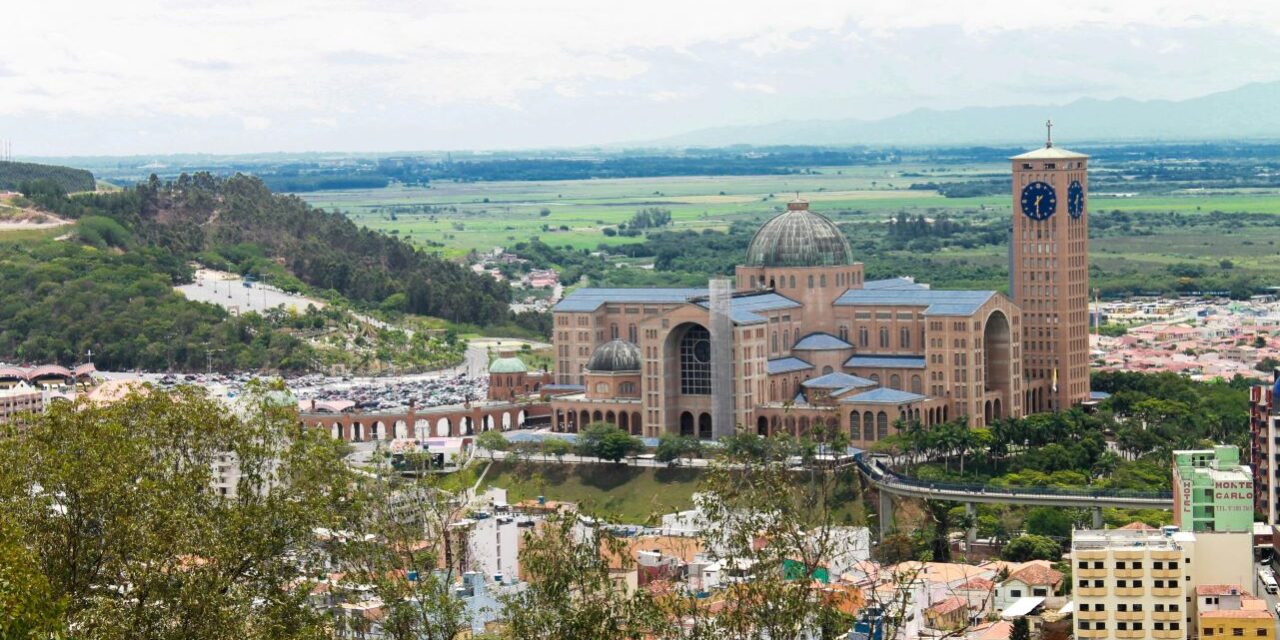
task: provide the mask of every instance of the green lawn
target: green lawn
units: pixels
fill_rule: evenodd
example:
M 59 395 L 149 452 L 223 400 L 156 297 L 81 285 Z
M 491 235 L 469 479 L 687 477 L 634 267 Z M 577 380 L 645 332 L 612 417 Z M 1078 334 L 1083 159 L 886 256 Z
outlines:
M 510 503 L 543 495 L 549 500 L 575 502 L 587 513 L 614 518 L 627 523 L 645 523 L 655 521 L 662 514 L 692 508 L 692 496 L 697 489 L 702 472 L 685 468 L 637 468 L 609 463 L 572 465 L 568 464 L 525 462 L 495 462 L 484 478 L 484 486 L 507 488 Z

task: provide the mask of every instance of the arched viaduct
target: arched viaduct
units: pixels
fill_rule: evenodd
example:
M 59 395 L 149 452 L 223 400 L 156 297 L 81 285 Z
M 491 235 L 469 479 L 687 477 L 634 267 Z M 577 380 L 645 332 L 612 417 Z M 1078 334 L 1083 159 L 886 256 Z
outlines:
M 339 413 L 304 411 L 299 414 L 299 421 L 305 426 L 327 430 L 332 436 L 351 442 L 395 439 L 399 438 L 420 439 L 434 437 L 460 437 L 494 429 L 506 431 L 518 428 L 529 419 L 550 416 L 549 404 L 522 404 L 502 402 L 487 402 L 464 406 L 434 407 L 420 410 L 411 405 L 405 412 L 372 412 L 347 411 Z

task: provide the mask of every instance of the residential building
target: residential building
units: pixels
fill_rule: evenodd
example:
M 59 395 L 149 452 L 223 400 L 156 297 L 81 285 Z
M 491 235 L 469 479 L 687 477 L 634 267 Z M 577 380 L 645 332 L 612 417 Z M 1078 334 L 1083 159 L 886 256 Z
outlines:
M 1012 573 L 997 588 L 995 607 L 997 611 L 1003 611 L 1017 601 L 1026 597 L 1035 597 L 1048 598 L 1058 594 L 1063 585 L 1064 575 L 1046 564 L 1029 563 Z
M 1273 384 L 1255 386 L 1250 389 L 1249 409 L 1251 438 L 1251 463 L 1253 472 L 1255 512 L 1263 516 L 1267 524 L 1280 524 L 1280 436 L 1280 407 L 1276 406 L 1275 399 L 1280 398 L 1280 369 L 1273 373 Z
M 1203 584 L 1196 587 L 1197 627 L 1201 638 L 1274 638 L 1276 630 L 1276 618 L 1268 608 L 1265 600 L 1251 596 L 1238 584 Z
M 1187 638 L 1189 627 L 1185 584 L 1189 579 L 1180 542 L 1160 532 L 1113 529 L 1109 530 L 1082 530 L 1074 532 L 1071 553 L 1074 587 L 1076 638 L 1088 639 L 1151 638 L 1170 640 Z

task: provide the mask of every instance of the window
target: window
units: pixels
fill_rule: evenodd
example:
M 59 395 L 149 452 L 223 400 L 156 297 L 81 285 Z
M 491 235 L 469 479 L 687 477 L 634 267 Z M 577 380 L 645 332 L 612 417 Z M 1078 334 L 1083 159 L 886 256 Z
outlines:
M 1082 561 L 1078 562 L 1078 568 L 1081 569 L 1087 569 L 1088 567 L 1088 562 L 1086 561 Z
M 1093 583 L 1094 588 L 1103 588 L 1104 586 L 1104 581 L 1100 579 L 1096 580 L 1094 580 L 1094 585 Z
M 1169 630 L 1174 631 L 1176 631 L 1180 630 L 1180 623 L 1178 622 L 1173 622 L 1169 623 Z
M 1117 605 L 1117 611 L 1121 612 L 1125 612 L 1128 611 L 1128 605 L 1124 603 L 1121 603 Z
M 1094 610 L 1097 611 L 1101 612 L 1106 610 L 1106 605 L 1103 603 L 1098 603 L 1097 605 L 1096 603 Z
M 887 327 L 881 327 L 879 331 L 879 343 L 881 348 L 889 348 L 889 331 Z
M 1103 569 L 1105 564 L 1101 561 L 1095 561 L 1093 564 L 1093 568 L 1096 569 Z
M 1089 584 L 1089 580 L 1082 579 L 1078 581 L 1078 586 L 1082 588 L 1087 588 Z
M 1162 604 L 1158 603 L 1154 605 L 1154 610 L 1157 612 L 1162 612 L 1165 610 L 1165 606 Z
M 1143 565 L 1141 561 L 1136 561 L 1132 563 L 1132 568 L 1135 569 L 1142 569 Z
M 1161 631 L 1165 630 L 1164 629 L 1164 623 L 1162 622 L 1154 622 L 1153 625 L 1154 630 Z
M 1260 628 L 1256 629 L 1256 635 L 1259 637 L 1264 637 L 1268 636 L 1267 630 L 1264 628 Z
M 1119 588 L 1125 588 L 1128 586 L 1126 580 L 1117 580 L 1116 583 L 1116 587 Z
M 1153 569 L 1158 570 L 1162 570 L 1163 568 L 1163 562 L 1161 561 L 1153 561 Z
M 1136 631 L 1139 631 L 1143 630 L 1143 622 L 1137 621 L 1139 622 L 1133 622 L 1132 629 Z
M 679 347 L 681 379 L 681 393 L 688 395 L 710 395 L 711 390 L 710 379 L 711 375 L 710 358 L 710 336 L 707 329 L 698 325 L 689 328 L 681 338 Z
M 1174 603 L 1176 604 L 1170 604 L 1169 607 L 1169 611 L 1172 612 L 1178 612 L 1179 610 L 1179 604 Z
M 1232 629 L 1232 636 L 1241 637 L 1244 635 L 1244 629 L 1237 627 Z
M 1022 598 L 1022 591 L 1019 589 L 1010 589 L 1010 597 L 1015 598 Z
M 1133 588 L 1142 588 L 1143 584 L 1142 580 L 1133 580 L 1132 583 Z
M 1139 612 L 1143 611 L 1143 604 L 1139 603 L 1135 603 L 1132 610 L 1135 612 Z
M 1127 569 L 1126 568 L 1126 563 L 1122 561 L 1117 561 L 1116 564 L 1115 568 L 1119 570 Z
M 1089 607 L 1090 605 L 1087 603 L 1081 603 L 1079 606 L 1079 610 L 1082 611 L 1086 612 L 1090 610 Z
M 859 337 L 858 341 L 860 347 L 865 347 L 869 346 L 869 333 L 867 327 L 859 327 Z
M 1119 621 L 1117 624 L 1116 629 L 1122 631 L 1127 630 L 1128 626 L 1127 622 L 1123 621 Z

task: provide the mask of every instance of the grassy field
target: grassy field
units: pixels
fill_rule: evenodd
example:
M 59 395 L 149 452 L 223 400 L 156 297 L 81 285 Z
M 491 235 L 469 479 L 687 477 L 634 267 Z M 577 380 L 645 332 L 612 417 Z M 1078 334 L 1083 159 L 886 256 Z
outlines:
M 994 177 L 1008 172 L 1003 164 L 945 168 L 903 165 L 874 167 L 820 167 L 802 175 L 690 177 L 531 182 L 437 183 L 428 188 L 393 186 L 386 189 L 319 192 L 302 196 L 317 206 L 344 211 L 359 224 L 393 233 L 452 257 L 538 238 L 551 245 L 593 249 L 641 241 L 642 237 L 605 236 L 603 229 L 627 222 L 638 209 L 657 206 L 671 211 L 675 230 L 723 229 L 736 220 L 761 222 L 781 210 L 797 190 L 817 210 L 845 225 L 857 252 L 859 227 L 878 230 L 888 216 L 902 210 L 931 217 L 945 213 L 956 219 L 1000 224 L 1011 216 L 1010 197 L 945 198 L 935 192 L 905 189 L 912 183 L 953 181 L 977 176 Z M 1214 227 L 1142 226 L 1141 213 L 1197 215 L 1213 212 L 1280 214 L 1280 189 L 1203 190 L 1189 189 L 1161 195 L 1093 194 L 1089 205 L 1095 217 L 1121 212 L 1139 215 L 1131 230 L 1096 232 L 1091 242 L 1092 264 L 1108 273 L 1152 273 L 1178 262 L 1216 269 L 1225 258 L 1242 272 L 1280 280 L 1280 264 L 1275 259 L 1280 223 Z M 1004 245 L 991 245 L 970 249 L 945 247 L 929 257 L 993 267 L 1008 265 Z
M 690 508 L 701 475 L 699 471 L 681 468 L 656 469 L 650 468 L 637 468 L 609 463 L 584 465 L 496 462 L 485 476 L 484 487 L 500 487 L 507 490 L 509 502 L 538 498 L 540 494 L 549 500 L 575 502 L 587 513 L 616 518 L 622 522 L 645 523 L 662 514 Z

